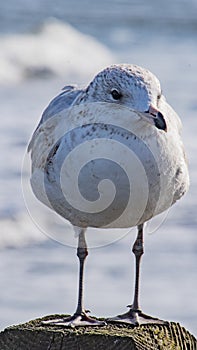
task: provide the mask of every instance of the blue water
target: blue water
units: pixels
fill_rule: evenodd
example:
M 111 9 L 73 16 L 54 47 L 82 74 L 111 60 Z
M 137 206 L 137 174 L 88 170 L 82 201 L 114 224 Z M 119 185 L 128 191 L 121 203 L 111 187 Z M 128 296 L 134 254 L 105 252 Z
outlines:
M 183 136 L 189 160 L 191 183 L 190 192 L 164 216 L 147 228 L 143 261 L 141 303 L 144 311 L 161 318 L 179 322 L 197 336 L 197 304 L 196 300 L 197 280 L 197 224 L 196 211 L 197 199 L 196 122 L 197 104 L 196 100 L 197 82 L 196 76 L 197 66 L 197 2 L 183 0 L 169 1 L 126 1 L 102 0 L 98 2 L 74 0 L 64 1 L 12 1 L 0 2 L 0 92 L 1 126 L 0 178 L 1 184 L 0 218 L 1 278 L 2 285 L 0 297 L 0 328 L 46 314 L 61 312 L 73 313 L 76 304 L 77 262 L 74 249 L 69 246 L 76 245 L 76 241 L 67 223 L 56 221 L 32 198 L 28 195 L 28 172 L 23 168 L 22 173 L 23 185 L 28 211 L 24 202 L 21 184 L 21 169 L 27 143 L 42 111 L 50 100 L 66 84 L 75 83 L 86 85 L 101 68 L 113 62 L 126 62 L 135 63 L 147 67 L 159 77 L 164 94 L 182 119 L 183 125 Z M 91 231 L 88 235 L 89 243 L 100 248 L 91 248 L 87 263 L 85 297 L 86 306 L 97 316 L 115 315 L 126 311 L 125 306 L 131 303 L 133 280 L 133 260 L 130 249 L 135 236 L 135 230 L 130 233 L 110 233 L 104 232 L 97 242 L 92 242 Z M 50 239 L 49 235 L 56 239 L 60 244 Z

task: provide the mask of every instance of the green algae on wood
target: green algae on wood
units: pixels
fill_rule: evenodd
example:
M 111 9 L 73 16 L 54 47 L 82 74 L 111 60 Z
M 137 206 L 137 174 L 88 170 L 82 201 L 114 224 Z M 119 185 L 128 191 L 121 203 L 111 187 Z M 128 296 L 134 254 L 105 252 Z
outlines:
M 197 340 L 184 328 L 177 323 L 170 322 L 168 325 L 145 325 L 133 328 L 124 324 L 108 324 L 102 327 L 90 327 L 68 328 L 42 325 L 42 321 L 53 318 L 61 317 L 64 315 L 53 315 L 33 320 L 23 324 L 9 327 L 0 333 L 0 349 L 3 350 L 76 350 L 95 350 L 99 349 L 104 350 L 118 349 L 123 350 L 185 350 L 197 350 Z

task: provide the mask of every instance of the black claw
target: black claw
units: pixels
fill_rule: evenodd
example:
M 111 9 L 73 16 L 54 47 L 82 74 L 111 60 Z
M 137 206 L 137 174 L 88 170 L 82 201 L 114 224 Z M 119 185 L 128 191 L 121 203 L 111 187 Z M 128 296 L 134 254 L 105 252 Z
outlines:
M 91 313 L 91 310 L 85 310 L 85 313 Z
M 127 305 L 127 307 L 131 309 L 132 307 L 132 305 Z

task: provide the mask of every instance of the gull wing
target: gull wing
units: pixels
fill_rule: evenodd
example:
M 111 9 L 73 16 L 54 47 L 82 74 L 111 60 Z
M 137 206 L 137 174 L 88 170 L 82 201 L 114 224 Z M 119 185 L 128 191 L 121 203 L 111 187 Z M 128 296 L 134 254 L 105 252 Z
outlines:
M 68 108 L 73 104 L 75 100 L 84 90 L 80 89 L 73 85 L 69 85 L 64 87 L 62 92 L 52 100 L 44 111 L 42 115 L 41 119 L 38 125 L 33 134 L 28 146 L 28 153 L 32 150 L 36 136 L 39 131 L 40 126 L 47 120 L 63 110 Z

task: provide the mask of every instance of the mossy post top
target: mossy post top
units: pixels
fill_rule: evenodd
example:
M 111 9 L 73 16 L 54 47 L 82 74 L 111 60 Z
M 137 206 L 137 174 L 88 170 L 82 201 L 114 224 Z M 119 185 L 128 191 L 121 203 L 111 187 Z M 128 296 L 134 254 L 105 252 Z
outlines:
M 188 349 L 193 350 L 197 350 L 197 339 L 177 323 L 170 322 L 166 325 L 147 325 L 136 327 L 131 327 L 123 324 L 119 325 L 111 324 L 101 327 L 90 327 L 66 328 L 47 326 L 42 326 L 42 321 L 54 317 L 55 319 L 58 315 L 54 315 L 33 320 L 26 323 L 6 328 L 0 335 L 0 350 L 62 350 L 66 349 L 75 350 L 92 350 L 97 349 L 108 350 L 112 349 L 137 350 L 155 350 L 160 349 L 165 350 L 184 350 Z

